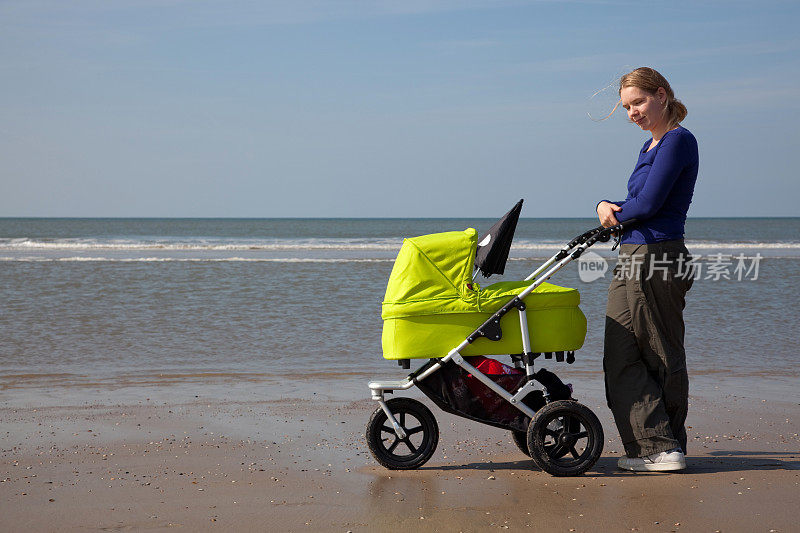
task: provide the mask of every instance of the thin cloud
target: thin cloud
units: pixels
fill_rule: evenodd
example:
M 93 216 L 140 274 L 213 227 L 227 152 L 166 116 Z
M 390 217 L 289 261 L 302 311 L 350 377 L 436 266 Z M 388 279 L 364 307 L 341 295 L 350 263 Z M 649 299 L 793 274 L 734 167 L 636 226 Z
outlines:
M 0 28 L 12 30 L 24 26 L 47 26 L 51 28 L 85 27 L 113 22 L 121 23 L 128 27 L 153 28 L 163 27 L 204 28 L 218 28 L 305 24 L 339 20 L 356 20 L 386 17 L 500 9 L 557 3 L 582 4 L 630 4 L 630 2 L 602 0 L 407 0 L 400 2 L 393 0 L 311 0 L 287 2 L 282 0 L 243 0 L 221 3 L 198 2 L 194 0 L 122 0 L 111 2 L 104 0 L 88 0 L 78 3 L 68 3 L 61 0 L 8 0 L 0 4 Z
M 429 43 L 425 46 L 443 53 L 455 53 L 463 51 L 470 51 L 493 48 L 500 46 L 503 42 L 493 39 L 465 39 L 461 40 L 446 40 Z
M 719 46 L 672 51 L 668 54 L 662 54 L 658 56 L 662 61 L 676 64 L 695 63 L 712 58 L 723 57 L 738 57 L 747 56 L 770 55 L 795 52 L 800 50 L 800 40 L 793 39 L 781 42 L 769 41 L 761 41 Z
M 681 95 L 681 99 L 691 106 L 709 106 L 709 108 L 731 107 L 752 109 L 761 108 L 771 102 L 780 102 L 781 110 L 800 109 L 800 88 L 791 80 L 766 79 L 762 77 L 744 77 L 736 79 L 721 80 L 690 85 Z

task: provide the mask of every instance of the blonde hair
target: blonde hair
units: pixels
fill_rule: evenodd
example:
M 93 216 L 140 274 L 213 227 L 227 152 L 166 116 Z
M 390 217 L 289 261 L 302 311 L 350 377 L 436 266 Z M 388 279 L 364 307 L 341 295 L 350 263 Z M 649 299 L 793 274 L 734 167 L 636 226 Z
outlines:
M 652 94 L 656 93 L 659 87 L 663 87 L 666 93 L 665 107 L 664 112 L 670 127 L 676 126 L 687 116 L 688 111 L 685 105 L 679 100 L 675 98 L 674 93 L 669 83 L 664 76 L 654 69 L 647 67 L 640 67 L 624 75 L 620 78 L 619 91 L 626 87 L 636 87 Z

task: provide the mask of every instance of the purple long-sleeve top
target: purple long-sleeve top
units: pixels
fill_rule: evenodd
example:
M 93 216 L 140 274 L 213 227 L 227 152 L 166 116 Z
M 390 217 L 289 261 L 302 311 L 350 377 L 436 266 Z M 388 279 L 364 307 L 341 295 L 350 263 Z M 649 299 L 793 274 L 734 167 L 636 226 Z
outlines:
M 614 202 L 623 209 L 615 214 L 619 222 L 637 218 L 638 224 L 633 228 L 623 232 L 621 243 L 642 244 L 679 239 L 683 238 L 688 208 L 691 202 L 697 177 L 699 160 L 697 142 L 693 134 L 681 126 L 667 132 L 653 149 L 648 151 L 651 140 L 646 141 L 640 153 L 635 168 L 628 182 L 628 196 L 624 202 Z

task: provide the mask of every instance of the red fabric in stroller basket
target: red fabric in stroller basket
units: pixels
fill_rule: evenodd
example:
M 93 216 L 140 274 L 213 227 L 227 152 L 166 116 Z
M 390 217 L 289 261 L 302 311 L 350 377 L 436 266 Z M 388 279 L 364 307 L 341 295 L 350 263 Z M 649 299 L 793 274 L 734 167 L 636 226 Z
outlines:
M 521 371 L 513 367 L 504 364 L 496 360 L 482 356 L 476 356 L 472 357 L 465 357 L 464 359 L 471 365 L 481 372 L 488 375 L 521 374 Z
M 519 416 L 520 411 L 469 373 L 465 381 L 471 394 L 481 405 L 486 413 L 491 413 L 493 417 L 503 420 L 513 420 Z M 464 357 L 464 359 L 482 373 L 492 378 L 493 381 L 512 394 L 519 385 L 519 379 L 504 379 L 500 376 L 515 376 L 523 374 L 520 370 L 502 363 L 496 360 L 482 356 Z

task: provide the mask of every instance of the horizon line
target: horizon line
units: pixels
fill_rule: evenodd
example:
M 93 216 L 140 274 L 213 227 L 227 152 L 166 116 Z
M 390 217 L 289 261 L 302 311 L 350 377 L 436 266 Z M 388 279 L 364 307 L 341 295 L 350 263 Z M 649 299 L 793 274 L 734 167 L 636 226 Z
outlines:
M 77 220 L 222 220 L 441 220 L 464 219 L 493 219 L 498 217 L 488 216 L 423 216 L 405 217 L 379 216 L 375 217 L 367 216 L 286 216 L 270 217 L 248 216 L 45 216 L 27 215 L 25 216 L 0 216 L 0 220 L 56 220 L 60 219 Z M 688 217 L 687 221 L 695 219 L 795 219 L 800 217 L 791 215 L 763 216 L 696 216 Z M 578 216 L 566 217 L 526 217 L 520 216 L 519 219 L 536 220 L 581 220 L 597 218 L 589 216 L 583 217 Z

